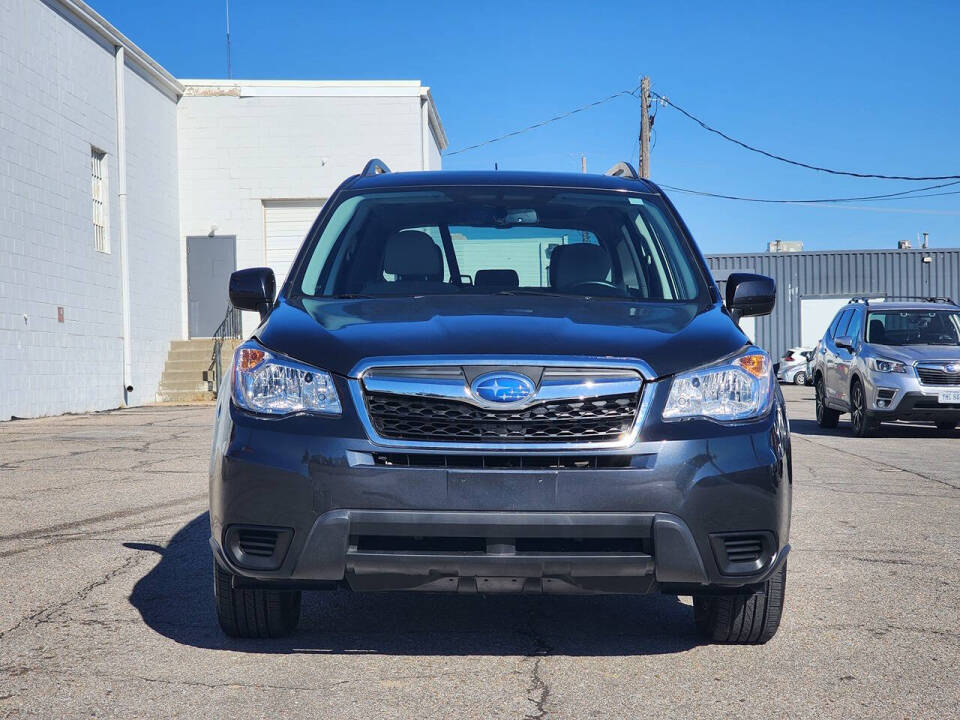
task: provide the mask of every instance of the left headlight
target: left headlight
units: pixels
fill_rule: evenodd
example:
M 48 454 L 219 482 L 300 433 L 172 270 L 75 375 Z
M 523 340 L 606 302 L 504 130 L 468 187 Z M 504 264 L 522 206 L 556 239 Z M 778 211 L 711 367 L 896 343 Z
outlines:
M 679 420 L 699 417 L 722 421 L 740 421 L 758 417 L 766 413 L 772 405 L 773 393 L 773 381 L 770 358 L 767 353 L 755 347 L 749 347 L 744 351 L 713 365 L 676 375 L 671 382 L 670 392 L 662 414 L 665 420 Z
M 869 367 L 876 372 L 889 373 L 891 372 L 904 374 L 908 372 L 907 365 L 898 361 L 872 357 L 868 359 Z
M 234 354 L 232 391 L 234 402 L 241 408 L 256 413 L 274 415 L 283 415 L 302 412 L 330 415 L 341 415 L 341 406 L 332 377 L 329 373 L 271 353 L 250 340 L 239 347 Z

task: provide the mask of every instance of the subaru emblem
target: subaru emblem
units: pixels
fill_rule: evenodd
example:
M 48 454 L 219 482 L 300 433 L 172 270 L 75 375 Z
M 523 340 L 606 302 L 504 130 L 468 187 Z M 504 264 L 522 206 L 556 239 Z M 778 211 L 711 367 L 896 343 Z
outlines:
M 951 363 L 944 366 L 944 370 L 949 373 L 956 373 L 960 372 L 960 364 L 955 363 Z
M 480 401 L 491 404 L 518 404 L 531 397 L 535 391 L 535 386 L 532 380 L 526 376 L 518 373 L 508 372 L 490 372 L 477 377 L 471 385 L 471 392 Z

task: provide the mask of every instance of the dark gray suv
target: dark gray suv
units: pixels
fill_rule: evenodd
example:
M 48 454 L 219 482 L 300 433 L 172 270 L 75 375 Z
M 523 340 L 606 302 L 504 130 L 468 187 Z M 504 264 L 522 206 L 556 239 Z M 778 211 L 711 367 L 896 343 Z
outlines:
M 238 350 L 220 392 L 210 473 L 210 510 L 217 610 L 221 626 L 230 636 L 261 637 L 285 634 L 298 624 L 301 590 L 342 588 L 486 593 L 664 593 L 693 595 L 696 625 L 715 642 L 764 643 L 778 630 L 784 598 L 792 483 L 790 438 L 785 408 L 767 353 L 752 345 L 736 325 L 739 316 L 769 314 L 776 294 L 772 279 L 737 273 L 727 279 L 725 303 L 685 225 L 660 189 L 623 164 L 610 175 L 485 172 L 390 173 L 376 160 L 361 173 L 345 181 L 327 203 L 310 231 L 277 297 L 270 269 L 240 270 L 231 277 L 230 298 L 236 307 L 260 312 L 262 323 Z

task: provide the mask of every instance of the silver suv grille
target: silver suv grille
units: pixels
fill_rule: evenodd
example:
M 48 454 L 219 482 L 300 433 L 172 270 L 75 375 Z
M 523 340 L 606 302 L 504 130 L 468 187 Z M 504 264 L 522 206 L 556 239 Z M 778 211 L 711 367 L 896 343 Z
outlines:
M 960 361 L 956 363 L 947 363 L 942 365 L 926 364 L 917 366 L 917 370 L 921 384 L 943 386 L 960 386 L 960 369 L 956 371 L 948 371 L 947 368 L 960 368 Z
M 378 438 L 389 441 L 466 446 L 542 444 L 610 445 L 623 444 L 629 437 L 637 421 L 643 386 L 641 374 L 632 368 L 582 367 L 543 367 L 524 365 L 465 365 L 461 366 L 421 366 L 373 368 L 366 371 L 361 380 L 363 407 L 368 416 L 370 426 Z M 499 404 L 479 396 L 471 388 L 478 377 L 499 374 L 523 374 L 535 387 L 527 399 Z

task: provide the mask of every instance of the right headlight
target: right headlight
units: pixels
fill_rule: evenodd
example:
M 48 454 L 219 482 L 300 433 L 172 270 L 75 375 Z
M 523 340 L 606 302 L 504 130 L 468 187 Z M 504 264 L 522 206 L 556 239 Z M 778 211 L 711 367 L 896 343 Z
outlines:
M 285 415 L 297 413 L 311 413 L 323 415 L 341 415 L 341 406 L 332 376 L 327 372 L 269 352 L 251 339 L 238 347 L 234 357 L 232 390 L 234 402 L 240 407 L 251 412 L 267 415 Z
M 744 351 L 713 365 L 676 375 L 672 380 L 669 395 L 662 414 L 664 420 L 678 420 L 696 418 L 707 418 L 719 421 L 739 421 L 759 417 L 766 413 L 772 405 L 773 393 L 773 379 L 769 355 L 761 349 L 751 346 Z

